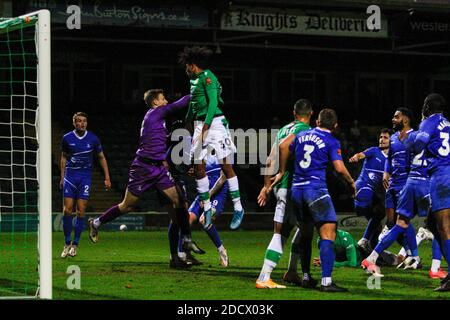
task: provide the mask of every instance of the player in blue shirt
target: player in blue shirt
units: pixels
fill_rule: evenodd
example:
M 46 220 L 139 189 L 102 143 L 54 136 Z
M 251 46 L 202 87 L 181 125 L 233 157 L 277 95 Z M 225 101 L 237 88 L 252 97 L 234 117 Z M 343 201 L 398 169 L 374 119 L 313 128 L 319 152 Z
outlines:
M 436 239 L 447 262 L 449 269 L 450 245 L 450 155 L 450 122 L 444 117 L 443 113 L 446 108 L 446 103 L 444 98 L 440 94 L 432 93 L 425 98 L 422 110 L 422 115 L 424 119 L 420 125 L 418 133 L 413 145 L 415 154 L 424 154 L 428 165 L 430 180 L 430 196 L 432 208 L 427 220 L 428 224 Z M 450 291 L 450 279 L 448 273 L 446 278 L 442 280 L 440 287 L 434 289 L 437 291 Z
M 386 190 L 385 206 L 387 219 L 386 224 L 390 230 L 394 225 L 396 220 L 395 210 L 397 206 L 400 192 L 406 183 L 408 175 L 408 169 L 409 157 L 406 151 L 406 147 L 403 143 L 403 141 L 413 130 L 410 125 L 412 116 L 412 112 L 406 108 L 398 108 L 395 112 L 394 116 L 392 120 L 393 128 L 396 132 L 390 137 L 390 146 L 388 154 L 388 158 L 386 162 L 383 177 L 383 185 Z
M 358 242 L 358 246 L 369 252 L 374 248 L 378 241 L 378 236 L 381 230 L 381 222 L 385 215 L 384 208 L 385 191 L 382 185 L 382 180 L 389 147 L 389 142 L 391 133 L 389 129 L 383 128 L 379 135 L 379 146 L 369 148 L 362 152 L 356 154 L 349 159 L 349 163 L 355 163 L 364 159 L 362 170 L 356 182 L 356 188 L 357 192 L 354 201 L 355 209 L 357 216 L 364 216 L 368 221 L 363 237 Z
M 106 190 L 110 189 L 111 185 L 108 167 L 106 159 L 104 155 L 100 141 L 92 132 L 87 131 L 87 115 L 82 112 L 76 112 L 73 117 L 73 123 L 75 130 L 65 134 L 62 140 L 61 169 L 61 175 L 60 186 L 63 190 L 64 203 L 63 208 L 64 213 L 63 222 L 63 227 L 65 239 L 65 245 L 60 257 L 64 258 L 68 255 L 73 256 L 77 256 L 77 249 L 82 231 L 84 227 L 84 218 L 89 196 L 93 163 L 93 154 L 97 155 L 104 174 L 104 183 Z M 73 242 L 72 240 L 72 231 L 73 227 L 72 216 L 73 207 L 76 205 L 77 218 L 75 225 L 75 234 Z
M 228 258 L 227 251 L 223 245 L 214 223 L 215 220 L 220 216 L 224 209 L 227 198 L 228 186 L 227 180 L 225 175 L 221 169 L 221 165 L 218 159 L 213 155 L 208 155 L 206 159 L 206 164 L 205 168 L 209 181 L 209 191 L 211 198 L 212 218 L 212 222 L 208 228 L 204 229 L 218 250 L 220 265 L 224 267 L 228 267 L 229 260 Z M 203 226 L 205 223 L 203 206 L 199 194 L 188 208 L 190 225 L 191 224 L 198 220 Z M 185 254 L 180 241 L 179 248 L 179 255 L 183 259 Z
M 338 286 L 333 282 L 331 277 L 335 258 L 334 241 L 336 237 L 336 214 L 326 185 L 326 168 L 331 161 L 334 168 L 351 186 L 354 195 L 356 191 L 354 181 L 342 161 L 340 145 L 339 141 L 331 135 L 331 131 L 337 127 L 337 115 L 333 109 L 323 109 L 319 114 L 316 128 L 298 133 L 292 145 L 287 140 L 280 144 L 280 171 L 275 177 L 271 188 L 280 181 L 285 172 L 290 151 L 295 155 L 295 168 L 291 192 L 291 197 L 294 203 L 300 224 L 300 232 L 311 233 L 311 230 L 307 230 L 315 225 L 321 238 L 319 246 L 322 265 L 322 274 L 321 291 L 330 292 L 342 292 L 348 290 Z
M 400 192 L 396 209 L 397 217 L 396 225 L 391 228 L 387 234 L 379 243 L 371 254 L 366 259 L 362 261 L 362 266 L 372 273 L 377 276 L 382 276 L 376 263 L 379 254 L 389 247 L 397 239 L 399 235 L 404 234 L 405 240 L 411 253 L 409 258 L 405 260 L 406 268 L 416 268 L 420 261 L 418 253 L 415 231 L 410 221 L 416 214 L 422 217 L 426 216 L 430 207 L 429 192 L 429 181 L 427 173 L 427 162 L 422 153 L 415 156 L 412 152 L 412 147 L 418 131 L 412 131 L 402 142 L 406 148 L 407 167 L 409 168 L 409 174 L 405 185 Z

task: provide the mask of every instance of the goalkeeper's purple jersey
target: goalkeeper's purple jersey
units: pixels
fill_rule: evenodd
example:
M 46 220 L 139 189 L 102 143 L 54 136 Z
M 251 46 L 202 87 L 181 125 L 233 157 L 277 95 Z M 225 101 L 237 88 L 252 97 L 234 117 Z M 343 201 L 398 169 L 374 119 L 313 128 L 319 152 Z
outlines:
M 139 147 L 136 153 L 137 156 L 143 157 L 148 159 L 161 161 L 166 159 L 167 143 L 167 138 L 168 132 L 166 128 L 165 118 L 171 113 L 175 112 L 187 106 L 190 99 L 190 95 L 186 95 L 175 102 L 167 105 L 149 110 L 144 117 L 141 128 L 141 132 L 139 142 Z
M 298 188 L 303 186 L 326 187 L 326 169 L 328 164 L 336 160 L 342 160 L 341 153 L 341 149 L 339 141 L 329 132 L 319 128 L 315 128 L 310 130 L 299 132 L 290 147 L 290 151 L 294 153 L 295 157 L 295 168 L 292 186 Z
M 424 154 L 428 163 L 429 174 L 432 174 L 440 168 L 446 168 L 450 167 L 450 122 L 444 117 L 442 113 L 437 113 L 424 120 L 420 125 L 418 134 L 415 141 L 415 146 L 420 144 L 424 146 Z

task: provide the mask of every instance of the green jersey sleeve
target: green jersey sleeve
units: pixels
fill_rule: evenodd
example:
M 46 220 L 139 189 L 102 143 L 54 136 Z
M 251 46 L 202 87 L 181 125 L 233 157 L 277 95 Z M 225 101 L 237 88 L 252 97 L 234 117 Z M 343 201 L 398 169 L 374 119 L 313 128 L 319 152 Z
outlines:
M 217 109 L 219 101 L 218 101 L 220 86 L 216 77 L 211 72 L 207 72 L 205 76 L 203 84 L 206 92 L 208 106 L 207 104 L 207 112 L 205 120 L 205 124 L 211 125 L 213 119 L 216 114 Z
M 335 261 L 334 265 L 337 267 L 347 266 L 350 267 L 357 267 L 357 253 L 356 244 L 351 234 L 347 232 L 342 230 L 338 230 L 336 236 L 335 246 L 338 247 L 345 248 L 347 260 L 339 262 Z

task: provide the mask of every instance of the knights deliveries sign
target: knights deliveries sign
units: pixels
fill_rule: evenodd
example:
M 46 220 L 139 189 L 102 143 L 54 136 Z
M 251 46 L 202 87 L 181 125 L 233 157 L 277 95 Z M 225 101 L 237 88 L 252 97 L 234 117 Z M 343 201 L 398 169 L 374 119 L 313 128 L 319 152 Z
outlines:
M 387 24 L 387 20 L 382 17 L 381 22 L 381 28 L 378 30 L 370 30 L 367 26 L 367 20 L 370 15 L 363 10 L 359 13 L 355 12 L 327 12 L 329 11 L 296 10 L 269 8 L 234 7 L 222 15 L 221 24 L 221 28 L 224 30 L 294 34 L 334 36 L 359 37 L 373 37 L 382 38 L 388 36 Z

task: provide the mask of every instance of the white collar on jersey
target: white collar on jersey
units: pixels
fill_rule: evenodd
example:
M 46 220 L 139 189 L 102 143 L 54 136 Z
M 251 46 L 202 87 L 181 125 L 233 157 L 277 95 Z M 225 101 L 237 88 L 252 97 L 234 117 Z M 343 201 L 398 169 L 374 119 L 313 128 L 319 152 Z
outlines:
M 85 136 L 86 138 L 86 136 L 88 132 L 87 130 L 86 130 L 84 135 L 80 137 L 80 136 L 77 135 L 76 130 L 74 130 L 72 131 L 75 136 L 76 137 L 80 140 L 82 140 Z

